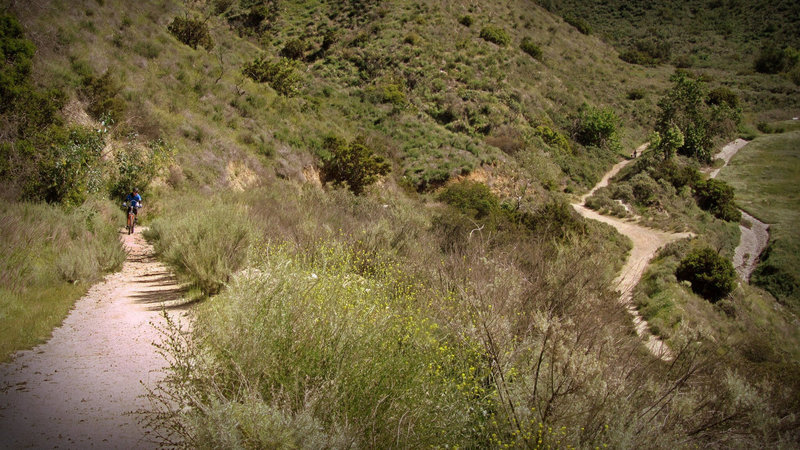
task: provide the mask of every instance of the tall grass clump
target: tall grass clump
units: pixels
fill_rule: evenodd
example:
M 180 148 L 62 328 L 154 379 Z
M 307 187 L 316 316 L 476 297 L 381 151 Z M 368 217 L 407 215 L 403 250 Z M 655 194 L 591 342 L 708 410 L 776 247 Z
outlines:
M 125 258 L 125 252 L 118 238 L 117 229 L 124 221 L 122 214 L 111 202 L 92 199 L 76 209 L 55 205 L 27 203 L 11 203 L 0 198 L 0 359 L 6 359 L 13 351 L 30 347 L 41 341 L 66 315 L 73 304 L 85 291 L 90 283 L 97 281 L 106 272 L 119 269 Z
M 207 295 L 216 294 L 229 281 L 232 274 L 242 268 L 247 259 L 248 249 L 254 237 L 253 229 L 244 206 L 239 204 L 227 205 L 220 199 L 193 201 L 191 205 L 177 205 L 167 214 L 155 220 L 145 236 L 154 242 L 155 251 L 177 271 Z
M 166 389 L 157 394 L 167 409 L 174 400 L 192 407 L 180 410 L 167 425 L 184 444 L 194 447 L 265 447 L 344 448 L 432 447 L 446 443 L 468 443 L 478 419 L 488 414 L 485 385 L 476 344 L 449 334 L 425 316 L 425 305 L 418 296 L 418 288 L 402 278 L 399 265 L 345 246 L 322 244 L 309 254 L 294 256 L 277 246 L 261 247 L 256 264 L 234 277 L 228 289 L 203 306 L 194 325 L 194 337 L 189 346 L 173 340 L 173 349 L 179 348 Z M 373 258 L 369 275 L 358 275 L 365 258 Z

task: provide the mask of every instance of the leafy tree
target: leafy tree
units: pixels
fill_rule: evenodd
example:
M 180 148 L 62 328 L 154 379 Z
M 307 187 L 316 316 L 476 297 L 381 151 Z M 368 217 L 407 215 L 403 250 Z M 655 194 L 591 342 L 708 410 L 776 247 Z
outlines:
M 343 139 L 332 136 L 325 139 L 324 148 L 330 155 L 325 161 L 321 172 L 325 181 L 338 185 L 345 185 L 356 194 L 361 194 L 365 188 L 376 181 L 379 177 L 390 173 L 390 165 L 385 159 L 375 153 L 360 139 L 348 143 Z
M 619 144 L 618 128 L 620 123 L 620 120 L 612 108 L 598 108 L 585 104 L 580 109 L 575 130 L 575 134 L 576 140 L 582 144 L 587 146 L 591 145 L 601 147 L 616 148 Z
M 37 175 L 30 178 L 25 189 L 25 197 L 34 200 L 41 200 L 53 203 L 62 203 L 76 205 L 80 204 L 85 200 L 87 193 L 98 192 L 102 187 L 102 176 L 99 166 L 101 153 L 105 145 L 105 139 L 102 132 L 86 128 L 76 128 L 67 131 L 59 129 L 53 131 L 53 135 L 46 137 L 51 144 L 37 157 Z
M 650 140 L 650 146 L 663 156 L 663 160 L 668 160 L 675 156 L 677 150 L 683 146 L 684 142 L 684 136 L 680 129 L 676 126 L 672 126 L 665 131 L 663 136 L 657 132 L 654 133 Z
M 656 130 L 663 137 L 675 126 L 684 135 L 683 144 L 677 149 L 678 153 L 694 158 L 704 163 L 710 162 L 712 156 L 713 138 L 717 136 L 726 136 L 735 130 L 741 118 L 741 111 L 738 106 L 738 101 L 732 92 L 719 90 L 713 91 L 713 95 L 707 96 L 703 82 L 691 78 L 684 72 L 677 72 L 672 78 L 674 84 L 671 90 L 657 103 L 661 110 L 656 123 Z
M 724 258 L 711 248 L 706 247 L 693 250 L 682 260 L 676 270 L 676 277 L 682 281 L 689 281 L 694 292 L 713 303 L 715 303 L 730 293 L 735 287 L 736 273 L 730 260 Z
M 175 36 L 178 40 L 196 50 L 198 45 L 203 47 L 207 50 L 213 49 L 214 43 L 212 39 L 206 22 L 196 19 L 177 17 L 168 25 L 168 31 Z

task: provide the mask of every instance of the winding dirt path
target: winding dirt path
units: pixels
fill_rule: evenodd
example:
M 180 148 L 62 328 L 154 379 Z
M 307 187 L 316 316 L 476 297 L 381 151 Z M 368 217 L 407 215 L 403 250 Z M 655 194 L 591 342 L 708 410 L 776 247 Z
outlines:
M 183 292 L 167 269 L 153 258 L 153 251 L 138 231 L 133 235 L 122 235 L 128 256 L 121 271 L 110 275 L 94 286 L 78 302 L 60 327 L 56 329 L 48 342 L 31 350 L 18 353 L 12 362 L 0 366 L 0 448 L 156 448 L 149 437 L 150 432 L 138 423 L 138 416 L 132 412 L 147 408 L 146 388 L 161 379 L 165 362 L 151 343 L 160 341 L 160 336 L 154 325 L 164 324 L 161 308 L 178 300 Z M 175 317 L 184 313 L 174 309 L 167 312 Z
M 739 243 L 734 252 L 733 263 L 735 269 L 742 280 L 749 283 L 750 276 L 758 264 L 760 256 L 768 245 L 769 237 L 769 225 L 763 222 L 741 209 L 742 219 L 739 226 L 741 238 Z M 724 146 L 720 152 L 714 156 L 723 159 L 724 163 L 721 167 L 707 172 L 712 179 L 719 175 L 720 170 L 726 166 L 738 151 L 749 142 L 742 139 L 737 139 Z
M 664 360 L 671 360 L 673 356 L 668 346 L 658 337 L 649 332 L 647 324 L 634 305 L 632 300 L 633 290 L 643 275 L 649 262 L 660 248 L 668 243 L 693 236 L 693 233 L 670 233 L 645 227 L 629 221 L 602 215 L 597 212 L 586 207 L 585 200 L 598 189 L 608 185 L 609 180 L 623 168 L 635 160 L 631 159 L 616 163 L 594 188 L 580 198 L 580 203 L 572 204 L 573 208 L 584 217 L 611 225 L 619 232 L 632 240 L 632 249 L 619 275 L 615 280 L 616 290 L 620 294 L 619 301 L 632 316 L 636 331 L 647 347 L 654 355 Z M 640 154 L 646 148 L 646 144 L 637 149 L 636 154 Z

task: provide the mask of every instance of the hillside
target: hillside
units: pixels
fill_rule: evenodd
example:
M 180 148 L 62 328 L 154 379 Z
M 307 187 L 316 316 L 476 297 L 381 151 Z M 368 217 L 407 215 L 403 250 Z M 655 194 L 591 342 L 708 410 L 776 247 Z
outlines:
M 800 7 L 795 1 L 747 1 L 731 0 L 721 1 L 683 0 L 666 4 L 648 2 L 606 1 L 542 0 L 535 2 L 551 11 L 574 21 L 581 21 L 592 32 L 613 45 L 624 59 L 646 65 L 671 65 L 696 71 L 740 91 L 754 122 L 781 120 L 796 116 L 800 110 L 800 64 L 797 64 L 800 45 Z
M 589 32 L 532 2 L 197 0 L 192 1 L 40 0 L 2 3 L 0 193 L 3 270 L 0 286 L 4 357 L 43 340 L 81 294 L 124 259 L 113 230 L 124 222 L 114 206 L 135 185 L 146 199 L 140 217 L 159 258 L 176 272 L 194 306 L 191 336 L 168 328 L 171 372 L 151 395 L 154 407 L 145 417 L 165 443 L 193 447 L 573 447 L 790 446 L 798 443 L 797 400 L 800 390 L 796 319 L 766 291 L 727 279 L 725 295 L 708 299 L 677 277 L 677 266 L 708 246 L 725 262 L 740 240 L 732 190 L 701 175 L 719 144 L 740 135 L 755 135 L 755 123 L 796 112 L 796 88 L 784 74 L 742 73 L 722 62 L 678 72 L 670 64 L 637 65 L 620 59 L 622 37 Z M 637 289 L 618 294 L 613 283 L 627 259 L 632 243 L 610 226 L 578 216 L 570 205 L 638 147 L 636 157 L 611 184 L 586 200 L 589 207 L 637 221 L 642 228 L 682 232 L 659 253 Z M 639 337 L 619 295 L 634 299 L 653 333 L 670 346 L 670 358 L 656 359 Z M 724 61 L 729 53 L 712 47 L 713 61 Z M 565 3 L 551 11 L 584 11 Z

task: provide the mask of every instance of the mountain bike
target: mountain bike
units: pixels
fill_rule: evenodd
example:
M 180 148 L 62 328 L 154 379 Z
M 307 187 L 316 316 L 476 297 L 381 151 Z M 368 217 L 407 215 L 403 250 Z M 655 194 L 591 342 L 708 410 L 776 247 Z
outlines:
M 136 212 L 137 206 L 131 205 L 130 206 L 126 203 L 122 203 L 127 209 L 127 219 L 126 228 L 129 235 L 134 233 L 136 222 L 136 216 L 137 218 Z

